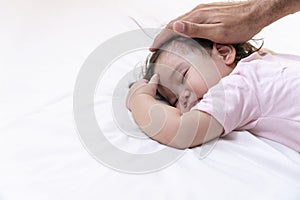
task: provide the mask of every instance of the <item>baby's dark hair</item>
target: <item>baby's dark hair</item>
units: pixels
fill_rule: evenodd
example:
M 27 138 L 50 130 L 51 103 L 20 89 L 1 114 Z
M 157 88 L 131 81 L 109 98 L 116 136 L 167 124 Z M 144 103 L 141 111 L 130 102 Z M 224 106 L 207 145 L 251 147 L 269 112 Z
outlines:
M 144 66 L 143 67 L 142 73 L 143 79 L 145 79 L 149 81 L 154 74 L 154 68 L 158 58 L 161 54 L 162 52 L 171 50 L 167 47 L 173 45 L 173 49 L 180 49 L 183 53 L 187 50 L 192 51 L 196 49 L 200 50 L 203 54 L 207 55 L 211 55 L 212 48 L 214 43 L 211 41 L 206 39 L 200 38 L 188 38 L 180 36 L 174 36 L 167 41 L 163 44 L 154 52 L 150 54 L 147 58 Z M 234 62 L 235 65 L 242 59 L 247 57 L 252 54 L 252 53 L 257 52 L 262 48 L 263 44 L 263 41 L 262 43 L 258 48 L 254 46 L 249 42 L 243 42 L 245 43 L 230 44 L 235 48 L 236 52 L 236 56 Z M 156 98 L 162 100 L 166 101 L 162 95 L 157 91 L 156 96 Z M 189 48 L 185 47 L 188 45 L 182 46 L 182 44 L 186 44 L 188 43 Z M 174 40 L 178 43 L 174 45 Z M 181 42 L 181 47 L 180 45 Z
M 154 52 L 147 57 L 142 73 L 144 79 L 149 80 L 154 74 L 154 67 L 156 62 L 158 58 L 162 52 L 167 50 L 167 46 L 169 46 L 172 42 L 176 41 L 183 44 L 188 42 L 191 47 L 189 50 L 192 50 L 196 48 L 198 49 L 204 53 L 211 55 L 211 51 L 213 47 L 213 42 L 209 40 L 200 38 L 188 38 L 180 36 L 174 36 L 167 41 L 163 44 Z M 249 42 L 243 42 L 245 43 L 231 44 L 235 49 L 236 51 L 236 56 L 234 62 L 234 64 L 236 64 L 242 59 L 251 55 L 251 54 L 260 50 L 263 44 L 261 44 L 258 48 L 254 46 Z M 199 47 L 203 47 L 204 48 L 199 48 Z

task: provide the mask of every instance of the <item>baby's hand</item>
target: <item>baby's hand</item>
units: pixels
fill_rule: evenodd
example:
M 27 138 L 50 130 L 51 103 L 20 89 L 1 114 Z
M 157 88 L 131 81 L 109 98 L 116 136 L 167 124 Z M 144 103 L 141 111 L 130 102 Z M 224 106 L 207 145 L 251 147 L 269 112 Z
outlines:
M 159 81 L 159 76 L 156 74 L 155 74 L 151 77 L 150 81 L 148 81 L 144 79 L 142 79 L 134 83 L 130 88 L 126 101 L 126 105 L 129 110 L 131 110 L 133 99 L 138 96 L 142 94 L 145 94 L 150 96 L 155 97 L 158 83 Z

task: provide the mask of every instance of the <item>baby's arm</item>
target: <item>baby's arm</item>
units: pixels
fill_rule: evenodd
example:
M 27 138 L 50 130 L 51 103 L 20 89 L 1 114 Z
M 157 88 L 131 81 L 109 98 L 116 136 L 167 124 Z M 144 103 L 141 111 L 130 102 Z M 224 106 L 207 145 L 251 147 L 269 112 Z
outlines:
M 131 110 L 133 117 L 144 133 L 153 139 L 163 144 L 180 149 L 197 146 L 220 136 L 224 128 L 210 115 L 204 112 L 195 110 L 182 114 L 181 114 L 179 110 L 171 106 L 161 103 L 154 98 L 156 93 L 157 85 L 159 79 L 157 75 L 154 75 L 151 79 L 148 84 L 146 80 L 141 80 L 134 84 L 131 88 L 127 98 L 127 106 L 129 110 Z

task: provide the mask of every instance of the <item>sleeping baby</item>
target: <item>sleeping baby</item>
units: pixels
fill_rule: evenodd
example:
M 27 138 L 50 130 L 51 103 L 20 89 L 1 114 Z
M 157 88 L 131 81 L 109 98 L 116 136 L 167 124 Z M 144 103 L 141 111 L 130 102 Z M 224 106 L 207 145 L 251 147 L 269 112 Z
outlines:
M 145 67 L 144 78 L 134 83 L 130 89 L 127 98 L 127 107 L 132 113 L 134 119 L 142 131 L 151 138 L 163 144 L 176 148 L 183 149 L 200 145 L 218 137 L 227 135 L 234 130 L 247 130 L 254 134 L 280 143 L 300 152 L 300 89 L 300 57 L 291 55 L 267 53 L 252 46 L 249 42 L 237 44 L 220 44 L 204 39 L 193 39 L 180 36 L 174 36 L 162 45 L 148 57 Z M 169 103 L 162 103 L 161 99 Z

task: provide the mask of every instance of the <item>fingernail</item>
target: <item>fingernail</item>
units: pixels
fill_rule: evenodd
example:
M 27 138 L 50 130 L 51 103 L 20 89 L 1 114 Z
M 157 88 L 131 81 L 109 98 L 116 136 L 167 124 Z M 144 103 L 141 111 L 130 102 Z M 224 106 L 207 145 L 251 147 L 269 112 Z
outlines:
M 184 24 L 185 23 L 181 22 L 178 21 L 174 23 L 174 29 L 178 32 L 179 32 L 183 33 L 184 31 L 184 27 L 185 29 Z

